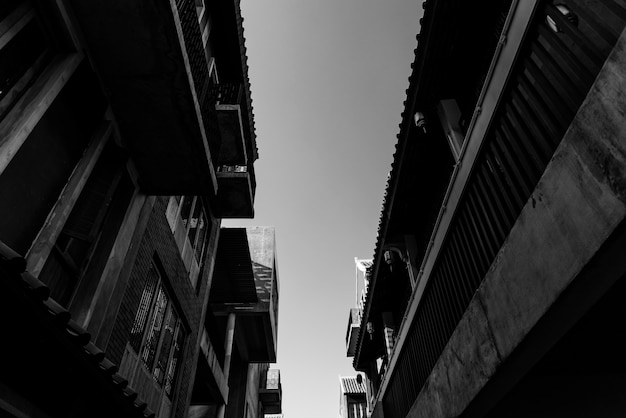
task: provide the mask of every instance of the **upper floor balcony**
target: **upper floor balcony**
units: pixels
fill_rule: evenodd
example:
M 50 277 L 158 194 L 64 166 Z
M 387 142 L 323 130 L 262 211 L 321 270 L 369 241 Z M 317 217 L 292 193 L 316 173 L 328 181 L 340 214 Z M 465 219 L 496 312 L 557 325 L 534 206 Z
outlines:
M 252 218 L 254 214 L 254 196 L 256 185 L 253 165 L 255 152 L 248 121 L 246 117 L 246 104 L 244 98 L 244 84 L 223 83 L 213 85 L 211 93 L 214 101 L 217 124 L 220 136 L 219 154 L 217 160 L 218 198 L 221 218 Z
M 137 171 L 140 186 L 145 193 L 165 195 L 215 195 L 218 189 L 217 162 L 220 151 L 220 132 L 211 125 L 211 114 L 215 109 L 210 87 L 214 82 L 199 22 L 195 0 L 158 1 L 132 0 L 121 2 L 112 2 L 100 0 L 75 0 L 73 4 L 77 19 L 85 36 L 91 57 L 106 89 L 116 118 L 123 143 L 130 153 Z M 240 46 L 243 42 L 239 19 L 235 18 L 238 8 L 233 5 L 229 8 L 220 8 L 213 13 L 228 13 L 233 16 L 213 16 L 230 30 L 215 31 L 215 44 L 224 44 L 219 48 L 236 49 L 228 57 L 238 64 L 237 82 L 244 83 L 247 79 L 247 67 Z M 249 106 L 245 109 L 245 129 L 251 129 Z M 250 96 L 247 86 L 242 94 Z
M 220 328 L 225 329 L 227 319 L 230 314 L 236 314 L 235 333 L 235 340 L 244 361 L 255 362 L 275 362 L 277 340 L 279 287 L 276 263 L 276 251 L 273 227 L 256 227 L 254 228 L 222 228 L 220 233 L 211 291 L 209 300 L 211 313 Z
M 280 377 L 280 369 L 267 369 L 261 373 L 259 381 L 259 400 L 263 405 L 264 414 L 278 414 L 282 413 L 282 389 Z

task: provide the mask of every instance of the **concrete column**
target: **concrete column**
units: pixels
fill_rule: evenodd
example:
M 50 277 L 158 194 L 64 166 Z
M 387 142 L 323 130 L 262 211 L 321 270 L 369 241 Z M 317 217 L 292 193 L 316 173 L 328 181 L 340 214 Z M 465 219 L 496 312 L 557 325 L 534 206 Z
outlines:
M 232 352 L 234 340 L 235 322 L 236 317 L 234 313 L 230 313 L 227 320 L 227 326 L 224 347 L 225 351 L 224 368 L 224 376 L 228 382 L 231 363 Z
M 229 382 L 229 378 L 233 346 L 234 342 L 234 336 L 236 317 L 235 313 L 230 313 L 227 320 L 227 325 L 224 346 L 225 351 L 224 366 L 223 370 L 226 381 Z M 226 409 L 227 399 L 224 404 L 220 405 L 217 412 L 217 418 L 224 418 Z

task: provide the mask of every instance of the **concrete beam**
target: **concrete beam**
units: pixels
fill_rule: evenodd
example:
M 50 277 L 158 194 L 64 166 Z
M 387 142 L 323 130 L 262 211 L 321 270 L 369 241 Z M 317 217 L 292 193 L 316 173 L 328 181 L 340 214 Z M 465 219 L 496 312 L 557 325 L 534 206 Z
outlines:
M 23 95 L 15 104 L 13 108 L 0 123 L 0 174 L 4 171 L 28 137 L 84 58 L 83 53 L 75 53 L 57 57 L 37 79 L 30 89 L 31 94 Z
M 102 152 L 112 132 L 111 122 L 104 120 L 94 134 L 86 151 L 76 167 L 58 199 L 48 216 L 44 225 L 39 232 L 27 254 L 28 269 L 36 278 L 41 271 L 71 212 Z

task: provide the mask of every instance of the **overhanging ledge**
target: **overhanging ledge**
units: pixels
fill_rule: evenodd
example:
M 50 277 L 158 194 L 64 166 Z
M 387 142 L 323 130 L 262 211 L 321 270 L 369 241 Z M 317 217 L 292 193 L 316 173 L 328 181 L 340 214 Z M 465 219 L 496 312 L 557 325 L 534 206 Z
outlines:
M 107 91 L 122 137 L 123 144 L 128 150 L 137 170 L 140 188 L 147 194 L 199 194 L 212 195 L 216 193 L 217 183 L 206 136 L 208 132 L 203 124 L 184 41 L 176 3 L 164 0 L 155 1 L 137 0 L 114 2 L 103 0 L 73 0 L 73 6 L 88 44 L 91 57 Z

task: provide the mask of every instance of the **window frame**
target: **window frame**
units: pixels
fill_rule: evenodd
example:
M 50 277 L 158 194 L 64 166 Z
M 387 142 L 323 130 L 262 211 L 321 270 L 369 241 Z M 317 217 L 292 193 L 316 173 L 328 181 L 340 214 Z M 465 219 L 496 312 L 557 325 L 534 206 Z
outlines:
M 188 341 L 189 332 L 177 307 L 165 282 L 165 276 L 153 258 L 147 274 L 156 273 L 156 280 L 152 285 L 147 281 L 143 291 L 149 285 L 152 290 L 152 294 L 148 303 L 148 307 L 142 327 L 139 348 L 135 349 L 130 340 L 128 344 L 138 358 L 130 377 L 128 375 L 129 380 L 133 380 L 139 372 L 138 368 L 143 368 L 159 388 L 162 397 L 167 396 L 170 401 L 174 401 L 175 390 L 183 362 L 173 363 L 178 348 L 179 357 L 183 359 Z M 158 313 L 157 308 L 157 302 L 161 293 L 165 295 L 166 301 L 158 332 L 158 339 L 150 364 L 147 364 L 144 352 L 148 348 L 147 344 L 151 333 L 154 329 L 154 322 Z M 166 320 L 172 311 L 175 315 L 175 325 L 172 330 L 172 336 L 169 351 L 160 383 L 155 373 L 166 335 Z M 135 314 L 131 330 L 135 327 L 141 308 L 141 301 Z M 168 379 L 172 366 L 175 370 L 172 374 L 170 394 L 167 389 Z M 179 345 L 179 338 L 182 332 L 182 341 Z
M 189 279 L 193 288 L 199 288 L 198 278 L 202 270 L 208 249 L 208 245 L 213 227 L 211 213 L 206 205 L 202 196 L 170 196 L 166 212 L 166 217 L 171 230 L 179 250 L 183 263 L 189 274 Z M 193 218 L 197 208 L 200 210 L 198 219 L 204 219 L 204 233 L 200 233 L 198 227 L 194 234 L 192 230 L 192 222 L 188 221 Z M 183 218 L 183 207 L 191 198 L 191 204 L 188 211 L 187 219 Z M 192 259 L 196 263 L 197 267 L 193 265 Z
M 194 257 L 196 256 L 201 234 L 198 233 L 199 229 L 197 227 L 192 241 L 190 235 L 192 232 L 191 224 L 192 225 L 193 216 L 196 212 L 196 208 L 199 208 L 197 220 L 204 216 L 205 222 L 205 231 L 207 230 L 208 220 L 207 212 L 200 196 L 182 196 L 179 205 L 179 210 L 182 209 L 182 205 L 186 199 L 193 198 L 189 215 L 190 215 L 189 220 L 185 225 L 187 238 L 188 238 L 194 253 Z M 200 256 L 195 258 L 200 265 L 204 254 L 206 238 L 206 233 L 204 234 Z M 185 221 L 183 218 L 183 224 Z

